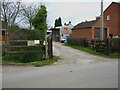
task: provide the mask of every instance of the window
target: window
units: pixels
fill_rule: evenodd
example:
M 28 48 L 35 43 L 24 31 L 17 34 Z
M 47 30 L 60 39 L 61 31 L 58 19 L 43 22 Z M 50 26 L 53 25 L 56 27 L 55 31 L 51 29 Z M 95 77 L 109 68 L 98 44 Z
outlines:
M 2 36 L 6 36 L 6 31 L 2 31 Z
M 110 15 L 107 15 L 107 20 L 110 20 Z

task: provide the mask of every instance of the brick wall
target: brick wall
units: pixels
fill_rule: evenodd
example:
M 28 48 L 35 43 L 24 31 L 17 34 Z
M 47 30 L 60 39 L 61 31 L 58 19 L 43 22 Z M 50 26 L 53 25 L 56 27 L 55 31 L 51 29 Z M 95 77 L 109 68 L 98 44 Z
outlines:
M 113 3 L 109 6 L 108 7 L 104 12 L 104 28 L 107 28 L 107 36 L 108 38 L 109 34 L 113 34 L 111 35 L 116 36 L 120 34 L 120 5 L 116 4 L 117 3 Z M 95 28 L 100 28 L 101 27 L 101 23 L 100 20 L 92 27 Z M 110 15 L 110 20 L 107 20 L 107 16 Z
M 109 26 L 109 34 L 113 34 L 111 35 L 115 36 L 119 34 L 120 34 L 120 25 L 119 27 L 118 22 L 119 18 L 118 17 L 120 14 L 119 10 L 120 6 L 120 5 L 113 3 L 104 11 L 104 22 L 107 26 L 108 28 Z M 107 20 L 107 16 L 110 15 L 110 20 Z M 119 15 L 118 16 L 118 14 L 119 14 Z
M 76 37 L 77 39 L 77 37 L 82 38 L 86 38 L 92 40 L 92 28 L 86 28 L 84 29 L 80 29 L 72 30 L 72 37 Z
M 120 4 L 119 6 L 118 17 L 118 30 L 120 36 Z
M 2 38 L 2 33 L 1 28 L 2 30 L 2 25 L 1 16 L 0 19 L 0 42 Z
M 98 22 L 94 24 L 92 28 L 93 28 L 94 31 L 93 31 L 95 34 L 95 29 L 97 28 L 101 28 L 101 21 L 99 20 Z M 104 23 L 104 27 L 106 30 L 106 35 L 104 36 L 108 37 L 109 35 L 109 29 L 106 24 L 107 23 Z M 100 30 L 99 32 L 101 33 Z M 104 32 L 104 34 L 105 34 L 105 33 Z M 99 35 L 98 34 L 98 36 L 99 36 Z

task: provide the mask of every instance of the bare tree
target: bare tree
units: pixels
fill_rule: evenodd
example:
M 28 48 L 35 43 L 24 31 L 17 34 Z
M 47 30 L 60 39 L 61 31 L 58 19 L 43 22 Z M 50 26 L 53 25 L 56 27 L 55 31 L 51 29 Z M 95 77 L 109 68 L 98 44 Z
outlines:
M 1 3 L 1 10 L 2 14 L 1 12 L 2 16 L 2 19 L 5 21 L 6 25 L 6 26 L 10 26 L 14 25 L 17 17 L 20 11 L 20 4 L 21 6 L 20 1 L 12 2 L 11 2 L 8 0 L 3 0 Z
M 29 25 L 29 29 L 32 29 L 32 20 L 35 16 L 39 9 L 40 5 L 41 4 L 37 4 L 33 3 L 35 4 L 25 4 L 21 6 L 22 10 L 22 12 L 21 16 L 22 14 L 25 20 L 25 23 L 26 21 Z
M 12 0 L 2 0 L 1 4 L 1 8 L 2 20 L 4 20 L 6 24 L 6 28 L 8 31 L 8 26 L 17 25 L 21 23 L 23 24 L 24 23 L 28 23 L 24 25 L 27 26 L 25 25 L 29 25 L 29 29 L 32 29 L 32 25 L 31 21 L 34 17 L 39 9 L 40 5 L 39 3 L 31 3 L 33 4 L 27 3 L 23 3 L 19 1 L 21 0 L 19 0 L 12 2 L 10 1 Z

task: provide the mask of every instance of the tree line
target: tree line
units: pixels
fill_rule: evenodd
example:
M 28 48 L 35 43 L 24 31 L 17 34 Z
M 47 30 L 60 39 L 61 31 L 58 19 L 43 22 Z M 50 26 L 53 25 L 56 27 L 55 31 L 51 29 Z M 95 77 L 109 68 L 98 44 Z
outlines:
M 62 26 L 62 21 L 60 16 L 58 19 L 55 19 L 55 27 Z

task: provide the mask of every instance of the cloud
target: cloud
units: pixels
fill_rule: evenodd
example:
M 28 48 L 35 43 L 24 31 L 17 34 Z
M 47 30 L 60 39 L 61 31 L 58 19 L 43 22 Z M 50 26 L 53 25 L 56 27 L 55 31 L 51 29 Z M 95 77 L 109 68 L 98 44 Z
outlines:
M 97 1 L 95 2 L 87 2 L 89 1 L 85 2 L 62 2 L 64 1 L 58 2 L 47 2 L 46 7 L 47 5 L 48 15 L 48 24 L 52 26 L 54 26 L 54 22 L 56 18 L 60 17 L 62 18 L 62 22 L 65 23 L 71 21 L 72 21 L 72 24 L 75 25 L 80 22 L 87 20 L 89 21 L 95 19 L 95 17 L 100 15 L 101 11 L 100 8 L 101 10 L 101 5 L 100 5 L 101 3 Z M 112 1 L 110 0 L 108 0 L 104 2 L 104 10 L 109 6 Z M 111 2 L 106 2 L 109 1 Z M 94 1 L 96 0 L 92 0 Z M 117 0 L 113 0 L 115 1 Z
M 102 0 L 89 0 L 89 3 L 88 0 L 28 0 L 28 2 L 38 2 L 45 5 L 47 8 L 48 13 L 47 22 L 49 26 L 54 26 L 54 22 L 56 18 L 57 19 L 59 17 L 63 18 L 62 19 L 62 23 L 68 23 L 70 20 L 74 26 L 75 25 L 83 21 L 88 20 L 88 21 L 91 20 L 95 19 L 95 17 L 100 15 L 101 11 L 100 10 L 100 1 Z M 112 1 L 112 0 L 103 0 L 104 2 L 104 10 L 109 6 Z M 118 1 L 118 0 L 113 0 L 115 1 L 119 2 Z
M 101 0 L 43 0 L 41 1 L 48 2 L 101 2 Z M 105 2 L 112 2 L 113 0 L 102 0 Z M 114 1 L 118 2 L 118 0 L 114 0 Z M 38 1 L 39 1 L 40 0 L 38 0 Z

